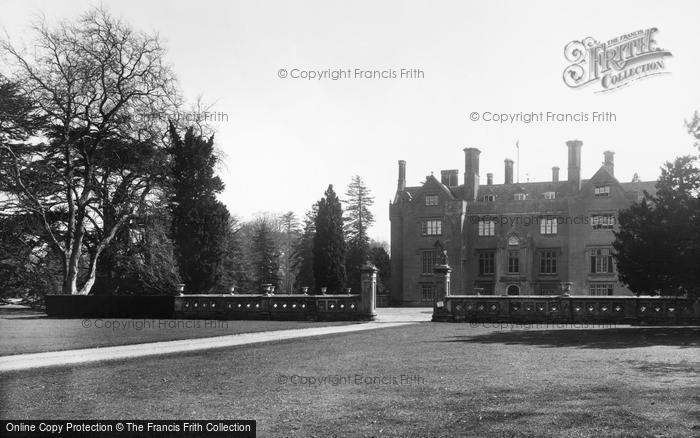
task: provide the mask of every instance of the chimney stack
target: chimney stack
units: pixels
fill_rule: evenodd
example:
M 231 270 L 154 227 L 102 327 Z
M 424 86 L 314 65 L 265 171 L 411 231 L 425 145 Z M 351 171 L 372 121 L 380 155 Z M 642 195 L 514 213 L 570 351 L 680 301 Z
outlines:
M 604 160 L 603 164 L 612 176 L 614 176 L 614 152 L 609 150 L 604 152 Z
M 479 187 L 479 156 L 481 151 L 476 148 L 464 148 L 465 156 L 464 196 L 464 201 L 475 201 L 477 198 Z
M 513 163 L 514 163 L 512 159 L 507 158 L 504 160 L 505 166 L 505 184 L 513 184 Z
M 441 170 L 441 183 L 449 187 L 454 187 L 458 186 L 458 169 L 452 169 L 448 170 Z
M 581 163 L 581 152 L 582 142 L 578 140 L 571 140 L 566 142 L 568 149 L 568 180 L 574 192 L 580 190 L 581 184 L 581 177 L 580 173 Z
M 559 172 L 560 168 L 556 166 L 555 166 L 553 167 L 552 168 L 552 180 L 554 183 L 558 183 L 559 181 Z
M 405 189 L 406 185 L 406 161 L 402 160 L 398 160 L 399 168 L 398 184 L 397 191 L 402 193 Z
M 492 184 L 493 186 L 493 173 L 487 173 L 487 185 L 491 186 Z

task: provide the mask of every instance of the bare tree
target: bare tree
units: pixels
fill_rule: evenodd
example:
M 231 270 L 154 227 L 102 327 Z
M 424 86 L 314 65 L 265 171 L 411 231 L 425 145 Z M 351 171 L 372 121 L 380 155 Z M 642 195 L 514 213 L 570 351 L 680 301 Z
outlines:
M 93 9 L 75 21 L 49 27 L 45 22 L 33 27 L 37 36 L 30 56 L 6 41 L 0 42 L 0 48 L 13 64 L 13 77 L 20 86 L 22 94 L 37 105 L 39 113 L 47 119 L 40 143 L 30 145 L 8 142 L 0 145 L 0 164 L 3 168 L 4 208 L 36 216 L 42 225 L 43 237 L 61 260 L 63 271 L 62 292 L 66 294 L 88 294 L 93 286 L 99 257 L 110 244 L 119 230 L 153 200 L 154 191 L 158 190 L 167 159 L 163 141 L 167 132 L 165 128 L 169 115 L 175 112 L 180 102 L 174 76 L 164 61 L 165 50 L 156 36 L 135 31 L 103 9 Z

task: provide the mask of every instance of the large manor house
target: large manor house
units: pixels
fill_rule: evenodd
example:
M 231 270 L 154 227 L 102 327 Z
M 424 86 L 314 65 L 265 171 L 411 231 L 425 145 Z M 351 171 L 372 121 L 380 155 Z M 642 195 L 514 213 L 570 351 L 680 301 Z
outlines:
M 561 294 L 564 290 L 573 295 L 632 295 L 631 291 L 619 283 L 612 252 L 617 212 L 642 197 L 644 191 L 655 192 L 655 182 L 620 182 L 614 176 L 614 153 L 606 150 L 602 167 L 589 179 L 581 179 L 581 141 L 573 140 L 566 143 L 568 150 L 568 171 L 566 180 L 559 180 L 559 167 L 553 167 L 551 180 L 539 182 L 513 182 L 513 160 L 505 159 L 505 182 L 496 185 L 490 172 L 482 184 L 479 166 L 480 149 L 465 147 L 465 167 L 463 184 L 459 184 L 459 170 L 441 170 L 440 180 L 431 174 L 420 186 L 406 187 L 406 161 L 399 161 L 399 175 L 396 195 L 390 206 L 391 234 L 391 304 L 411 306 L 431 305 L 435 295 L 434 266 L 447 261 L 451 269 L 451 294 L 548 295 Z

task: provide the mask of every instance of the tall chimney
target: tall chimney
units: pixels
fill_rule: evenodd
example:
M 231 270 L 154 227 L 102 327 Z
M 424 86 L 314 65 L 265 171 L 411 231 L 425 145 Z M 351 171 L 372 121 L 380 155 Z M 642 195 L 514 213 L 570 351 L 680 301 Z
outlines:
M 464 200 L 469 201 L 476 201 L 479 188 L 479 156 L 481 151 L 476 148 L 464 148 L 465 156 L 464 196 Z
M 571 140 L 566 142 L 568 149 L 568 181 L 574 191 L 580 190 L 581 184 L 581 177 L 580 173 L 581 163 L 581 152 L 582 142 L 578 140 Z
M 505 184 L 513 184 L 513 163 L 514 163 L 512 159 L 507 158 L 504 160 L 505 166 Z
M 452 169 L 448 170 L 441 170 L 441 183 L 449 187 L 453 187 L 458 186 L 458 169 Z
M 556 166 L 555 166 L 553 167 L 552 168 L 552 180 L 554 183 L 558 183 L 559 181 L 559 172 L 560 168 Z
M 397 191 L 402 193 L 405 189 L 406 185 L 406 161 L 402 160 L 398 160 L 399 168 L 398 184 Z
M 614 152 L 609 150 L 604 152 L 604 160 L 603 164 L 612 176 L 614 176 Z
M 493 186 L 493 173 L 487 173 L 487 185 L 491 186 L 492 184 Z

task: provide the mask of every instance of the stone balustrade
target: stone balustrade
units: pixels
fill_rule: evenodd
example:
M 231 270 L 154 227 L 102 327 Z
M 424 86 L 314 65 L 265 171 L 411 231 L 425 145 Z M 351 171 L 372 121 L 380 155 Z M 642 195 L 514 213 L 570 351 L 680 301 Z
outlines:
M 376 315 L 376 296 L 377 268 L 368 263 L 361 268 L 361 294 L 352 294 L 351 288 L 344 288 L 344 294 L 333 294 L 309 295 L 305 293 L 293 295 L 274 295 L 274 286 L 270 284 L 262 285 L 263 294 L 235 294 L 235 288 L 231 288 L 231 294 L 214 295 L 210 294 L 184 294 L 185 285 L 178 285 L 177 295 L 148 296 L 144 295 L 124 296 L 92 295 L 85 296 L 67 295 L 47 295 L 45 298 L 47 314 L 52 317 L 83 318 L 136 318 L 222 319 L 322 320 L 373 320 Z M 307 292 L 309 288 L 305 287 L 301 290 Z
M 185 295 L 174 297 L 174 317 L 181 319 L 235 319 L 310 320 L 351 320 L 372 319 L 369 315 L 361 309 L 361 296 L 357 294 L 329 295 L 271 295 L 267 294 L 255 295 L 242 294 L 244 295 Z
M 433 321 L 499 322 L 603 322 L 627 324 L 645 323 L 654 324 L 700 324 L 700 301 L 681 297 L 581 296 L 554 295 L 544 296 L 449 295 L 437 300 L 434 306 Z

